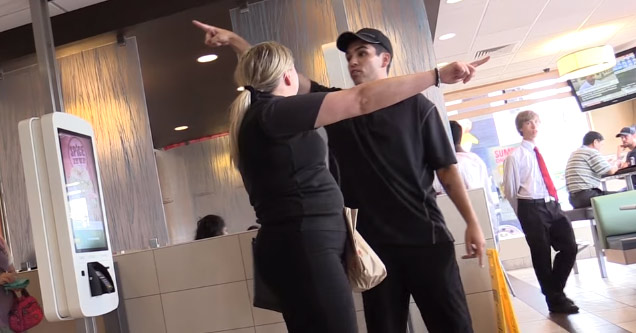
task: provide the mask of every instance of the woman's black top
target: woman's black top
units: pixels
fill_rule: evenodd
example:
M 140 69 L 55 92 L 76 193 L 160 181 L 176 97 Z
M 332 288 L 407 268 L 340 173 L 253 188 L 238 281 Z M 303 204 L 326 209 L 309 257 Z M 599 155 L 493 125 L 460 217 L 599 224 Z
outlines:
M 285 97 L 259 92 L 244 117 L 240 130 L 238 141 L 240 158 L 239 169 L 259 222 L 264 226 L 305 221 L 304 229 L 329 230 L 345 230 L 342 218 L 302 219 L 306 217 L 328 217 L 341 216 L 344 203 L 342 195 L 325 162 L 327 150 L 326 144 L 314 127 L 319 110 L 326 93 L 316 93 Z

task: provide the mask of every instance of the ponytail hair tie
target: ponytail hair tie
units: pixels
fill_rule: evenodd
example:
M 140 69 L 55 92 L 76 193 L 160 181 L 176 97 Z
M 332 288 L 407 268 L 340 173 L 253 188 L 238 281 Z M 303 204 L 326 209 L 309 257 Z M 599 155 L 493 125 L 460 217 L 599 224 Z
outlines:
M 252 94 L 256 94 L 257 91 L 256 90 L 253 86 L 247 85 L 243 87 Z
M 250 103 L 254 103 L 258 97 L 259 91 L 254 88 L 253 86 L 247 85 L 243 87 L 245 88 L 245 90 L 250 92 L 251 98 L 251 99 Z

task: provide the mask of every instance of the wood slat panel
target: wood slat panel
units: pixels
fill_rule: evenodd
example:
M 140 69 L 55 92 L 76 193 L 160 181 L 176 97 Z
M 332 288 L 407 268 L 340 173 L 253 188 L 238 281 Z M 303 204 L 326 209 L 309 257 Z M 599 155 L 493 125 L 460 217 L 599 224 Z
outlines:
M 495 83 L 468 89 L 451 92 L 443 95 L 447 102 L 457 100 L 466 99 L 472 97 L 486 95 L 491 92 L 503 90 L 521 86 L 540 81 L 559 78 L 558 71 L 549 71 L 551 72 L 537 74 L 515 79 Z
M 475 117 L 510 109 L 521 108 L 541 102 L 554 99 L 558 99 L 572 96 L 572 92 L 565 92 L 543 98 L 538 99 L 521 101 L 502 105 L 496 107 L 480 109 L 475 111 L 458 114 L 450 116 L 449 117 L 450 120 L 458 120 Z
M 558 82 L 552 85 L 538 88 L 515 91 L 495 96 L 490 97 L 480 98 L 457 104 L 446 106 L 447 112 L 458 110 L 465 109 L 477 106 L 484 105 L 486 108 L 491 103 L 503 100 L 507 100 L 527 95 L 538 92 L 552 89 L 556 89 L 568 86 L 567 82 Z

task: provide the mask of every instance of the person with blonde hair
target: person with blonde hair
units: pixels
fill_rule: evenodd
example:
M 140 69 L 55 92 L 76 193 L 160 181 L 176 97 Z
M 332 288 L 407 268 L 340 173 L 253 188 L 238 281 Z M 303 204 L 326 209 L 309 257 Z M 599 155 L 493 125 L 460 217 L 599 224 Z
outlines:
M 445 83 L 468 82 L 476 71 L 472 65 L 458 62 L 437 71 L 434 70 L 361 84 L 346 90 L 298 95 L 300 82 L 289 49 L 275 42 L 266 42 L 251 46 L 234 34 L 218 34 L 217 28 L 194 21 L 195 25 L 206 31 L 206 44 L 213 46 L 231 45 L 240 56 L 235 73 L 236 83 L 245 87 L 230 107 L 230 131 L 232 160 L 240 172 L 261 227 L 257 236 L 254 259 L 263 280 L 279 298 L 288 331 L 292 333 L 333 332 L 357 332 L 356 315 L 351 292 L 343 264 L 347 233 L 343 213 L 344 199 L 325 162 L 327 146 L 315 129 L 343 120 L 372 113 L 418 94 L 440 80 Z
M 570 314 L 577 313 L 579 309 L 572 300 L 565 295 L 564 290 L 567 280 L 576 260 L 577 246 L 572 226 L 570 222 L 561 209 L 556 188 L 553 183 L 542 155 L 536 145 L 535 140 L 538 134 L 541 122 L 538 115 L 532 111 L 521 111 L 515 118 L 516 129 L 523 138 L 519 147 L 512 152 L 504 161 L 504 195 L 513 208 L 519 220 L 531 253 L 533 267 L 550 312 Z M 552 261 L 551 247 L 558 253 Z

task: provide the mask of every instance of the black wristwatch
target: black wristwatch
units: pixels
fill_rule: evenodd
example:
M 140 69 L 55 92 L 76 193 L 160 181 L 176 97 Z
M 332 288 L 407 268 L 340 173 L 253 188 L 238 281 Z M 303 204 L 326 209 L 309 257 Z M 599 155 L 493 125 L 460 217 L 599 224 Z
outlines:
M 435 82 L 435 86 L 439 88 L 441 85 L 441 78 L 439 70 L 436 66 L 434 69 L 435 71 L 435 75 L 436 77 Z

